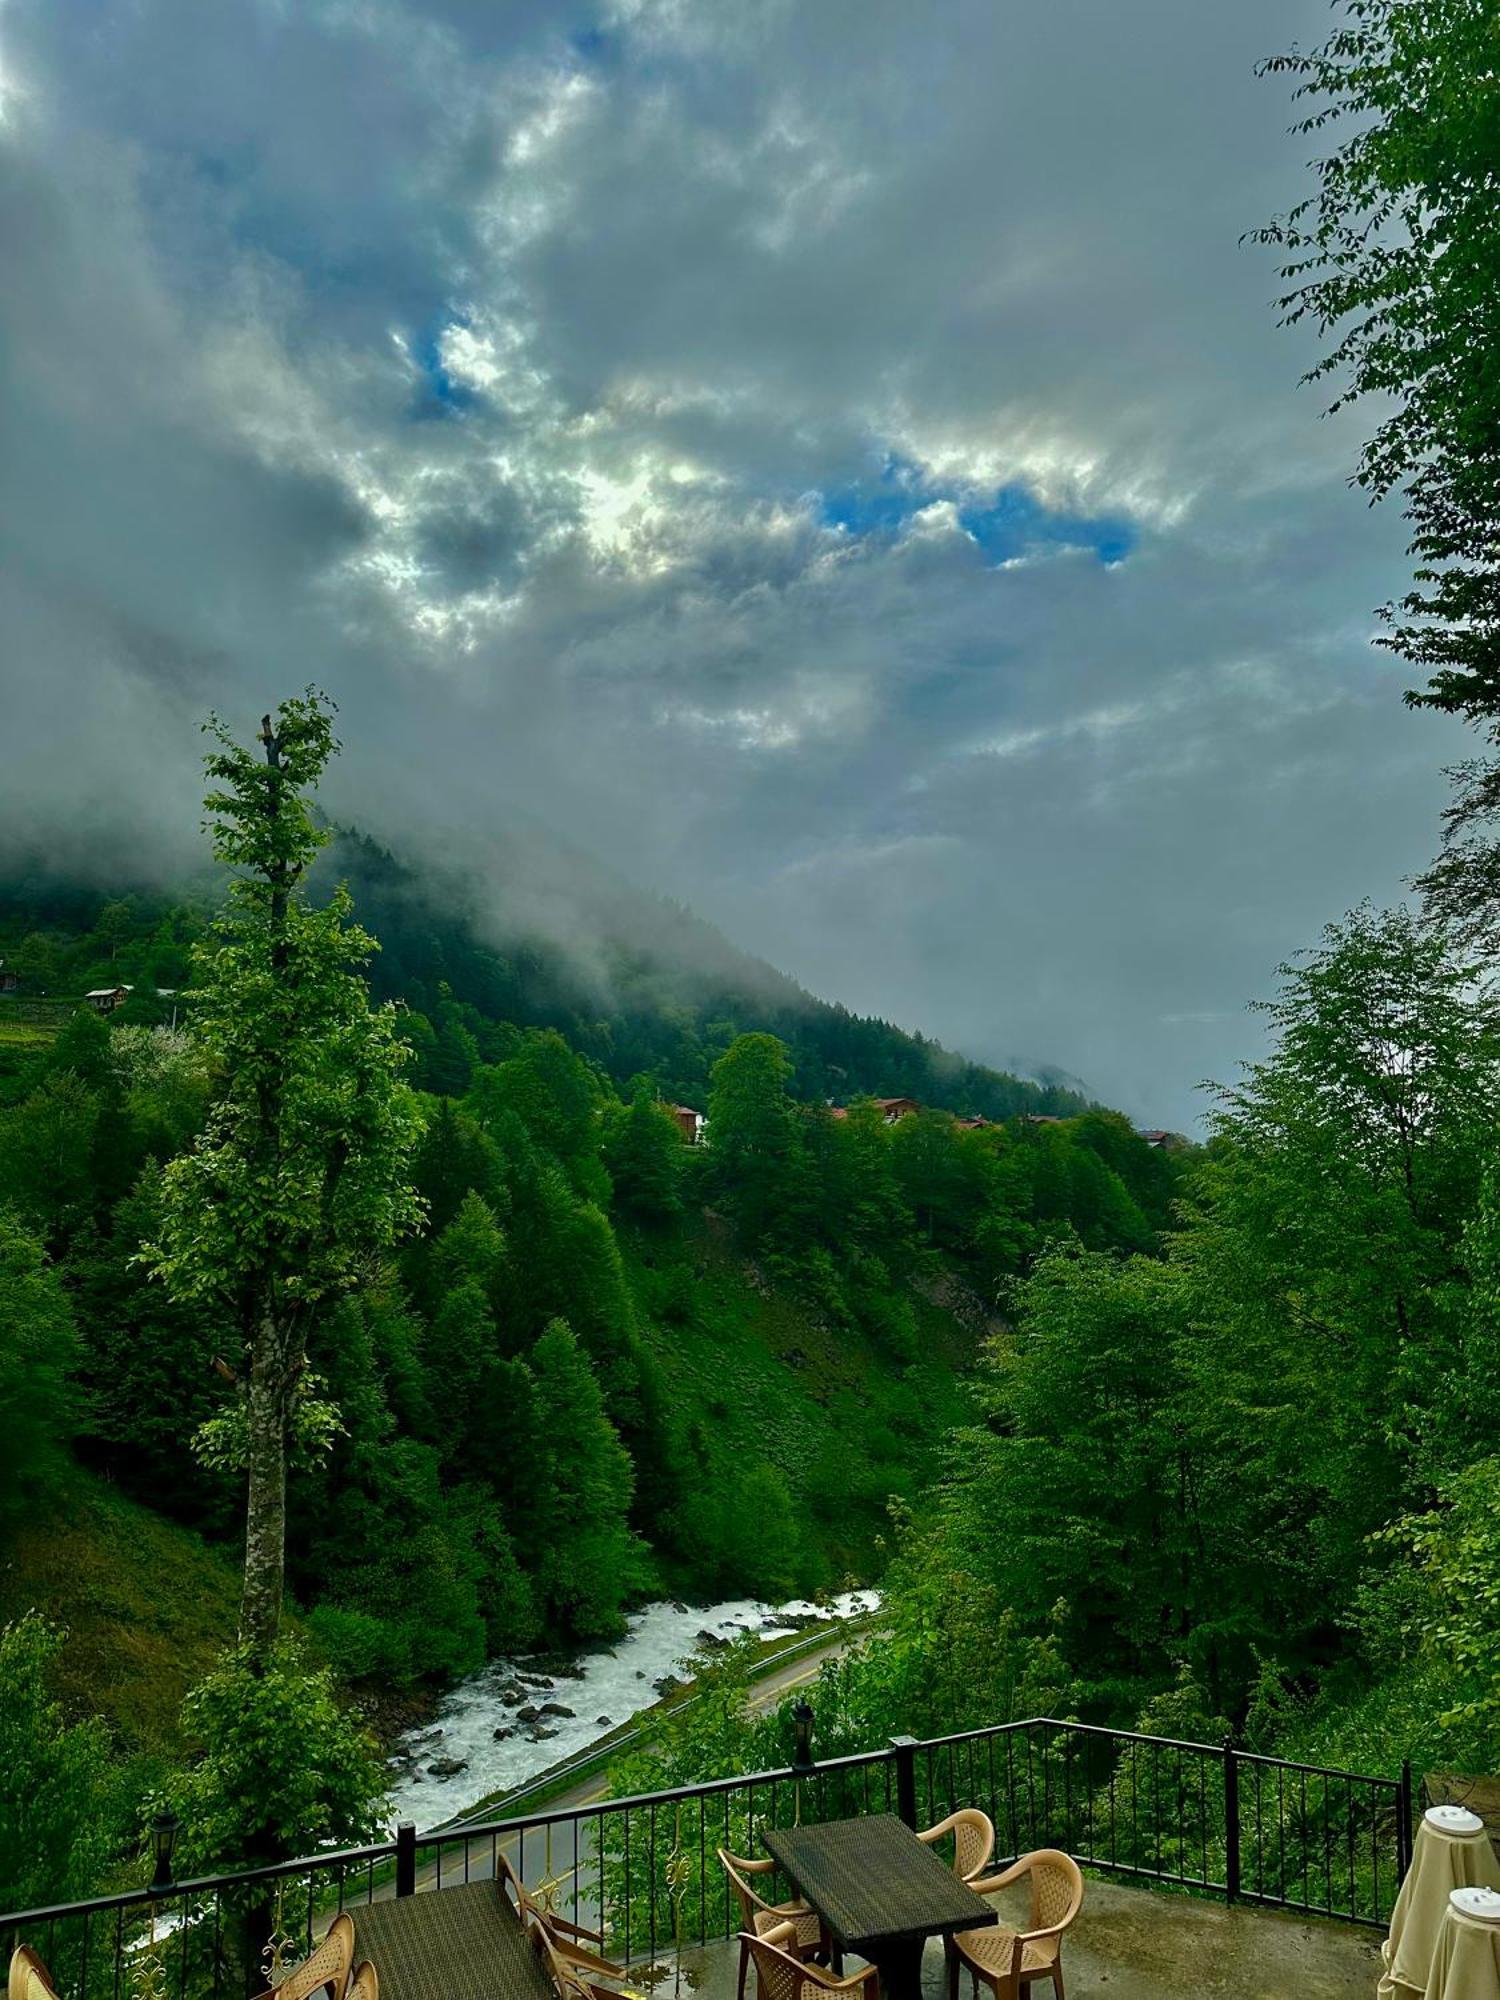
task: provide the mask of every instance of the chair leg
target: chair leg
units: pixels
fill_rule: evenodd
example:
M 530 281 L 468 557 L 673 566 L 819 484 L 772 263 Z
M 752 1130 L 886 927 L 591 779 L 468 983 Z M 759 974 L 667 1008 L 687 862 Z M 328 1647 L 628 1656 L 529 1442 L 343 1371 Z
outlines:
M 742 1941 L 739 1948 L 739 1962 L 736 2000 L 745 2000 L 745 1992 L 749 1953 L 747 1946 Z
M 1056 2000 L 1065 2000 L 1064 1985 L 1060 1962 L 1060 1958 L 1055 1965 L 1052 1980 Z

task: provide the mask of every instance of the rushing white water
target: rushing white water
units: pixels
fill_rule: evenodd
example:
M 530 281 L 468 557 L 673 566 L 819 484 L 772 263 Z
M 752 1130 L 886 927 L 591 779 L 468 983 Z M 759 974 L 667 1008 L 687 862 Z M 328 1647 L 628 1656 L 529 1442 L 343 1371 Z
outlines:
M 392 1824 L 409 1820 L 424 1830 L 443 1823 L 498 1790 L 511 1788 L 583 1750 L 659 1698 L 667 1675 L 686 1683 L 681 1662 L 700 1647 L 700 1633 L 727 1641 L 748 1632 L 767 1637 L 792 1633 L 805 1621 L 856 1617 L 879 1604 L 876 1592 L 849 1592 L 819 1606 L 802 1600 L 775 1607 L 746 1599 L 697 1609 L 661 1602 L 630 1616 L 627 1634 L 612 1647 L 576 1654 L 561 1668 L 556 1658 L 494 1662 L 444 1696 L 432 1721 L 402 1737 L 392 1758 Z M 537 1710 L 536 1719 L 518 1720 L 520 1710 Z M 572 1714 L 544 1713 L 547 1704 Z

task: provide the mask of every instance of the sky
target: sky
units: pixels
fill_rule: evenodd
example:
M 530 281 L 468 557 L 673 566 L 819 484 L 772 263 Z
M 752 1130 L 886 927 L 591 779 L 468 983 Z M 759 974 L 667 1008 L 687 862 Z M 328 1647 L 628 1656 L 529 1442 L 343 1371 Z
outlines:
M 1241 238 L 1309 190 L 1284 83 L 1254 75 L 1261 57 L 1327 32 L 1324 0 L 614 0 L 0 0 L 0 833 L 99 869 L 169 870 L 197 850 L 201 718 L 213 706 L 246 732 L 278 697 L 315 680 L 338 700 L 343 751 L 328 802 L 394 842 L 461 853 L 511 822 L 551 830 L 646 887 L 681 899 L 815 990 L 993 1061 L 1059 1066 L 1143 1122 L 1187 1128 L 1205 1105 L 1198 1087 L 1257 1055 L 1275 967 L 1356 902 L 1395 900 L 1433 850 L 1456 726 L 1402 709 L 1403 671 L 1373 646 L 1374 608 L 1405 586 L 1402 522 L 1346 484 L 1371 412 L 1321 418 L 1308 334 L 1277 329 L 1273 261 Z

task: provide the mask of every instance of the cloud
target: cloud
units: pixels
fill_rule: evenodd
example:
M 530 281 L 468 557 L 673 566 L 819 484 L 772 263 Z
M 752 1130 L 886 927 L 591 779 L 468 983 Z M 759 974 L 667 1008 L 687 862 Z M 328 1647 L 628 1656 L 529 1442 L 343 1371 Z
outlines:
M 0 760 L 14 830 L 126 828 L 126 849 L 165 867 L 196 844 L 196 724 L 210 703 L 245 719 L 311 677 L 336 693 L 347 747 L 332 800 L 388 834 L 445 848 L 530 817 L 697 907 L 814 987 L 986 1054 L 1057 1063 L 1156 1124 L 1191 1118 L 1194 1084 L 1257 1048 L 1243 1004 L 1326 919 L 1366 894 L 1389 898 L 1429 851 L 1452 729 L 1402 713 L 1399 674 L 1370 645 L 1370 608 L 1402 587 L 1401 526 L 1345 490 L 1359 419 L 1319 422 L 1302 340 L 1274 328 L 1272 271 L 1237 239 L 1300 192 L 1304 146 L 1257 57 L 1324 28 L 1322 0 L 1276 0 L 1253 11 L 1165 0 L 1109 11 L 1084 0 L 956 0 L 932 14 L 893 0 L 508 5 L 142 0 L 128 9 L 12 0 L 0 18 L 0 223 L 9 262 L 0 305 Z

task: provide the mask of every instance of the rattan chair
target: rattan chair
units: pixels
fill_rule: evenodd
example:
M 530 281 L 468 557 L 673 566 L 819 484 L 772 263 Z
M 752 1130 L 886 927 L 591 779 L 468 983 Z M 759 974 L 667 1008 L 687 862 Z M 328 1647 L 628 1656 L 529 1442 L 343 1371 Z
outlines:
M 541 1915 L 533 1915 L 527 1925 L 527 1934 L 546 1974 L 556 2000 L 644 2000 L 626 1983 L 628 1976 L 625 1969 L 560 1939 Z
M 379 2000 L 379 1982 L 376 1970 L 370 1961 L 366 1960 L 359 1963 L 354 1969 L 346 1991 L 346 2000 Z
M 919 1841 L 932 1846 L 951 1832 L 954 1840 L 953 1868 L 963 1881 L 972 1882 L 988 1865 L 995 1849 L 995 1830 L 988 1816 L 977 1808 L 960 1808 L 932 1827 L 916 1834 Z
M 794 1900 L 775 1905 L 767 1903 L 751 1885 L 749 1877 L 766 1877 L 774 1873 L 774 1861 L 737 1858 L 721 1847 L 716 1852 L 741 1911 L 740 1950 L 736 2000 L 744 2000 L 750 1955 L 746 1941 L 748 1935 L 767 1935 L 785 1924 L 793 1932 L 792 1949 L 798 1958 L 833 1960 L 833 1945 L 821 1918 L 804 1901 Z
M 1084 1882 L 1077 1863 L 1061 1850 L 1043 1849 L 1026 1854 L 998 1875 L 973 1880 L 969 1886 L 985 1897 L 1029 1876 L 1030 1908 L 1028 1929 L 1022 1931 L 1003 1925 L 958 1933 L 949 1941 L 947 1958 L 949 2000 L 957 2000 L 960 1968 L 969 1970 L 977 1999 L 980 1982 L 989 1986 L 996 2000 L 1023 2000 L 1033 1982 L 1050 1978 L 1057 2000 L 1065 2000 L 1061 1961 L 1061 1935 L 1075 1920 L 1083 1898 Z
M 48 1971 L 40 1957 L 26 1945 L 19 1945 L 14 1951 L 10 1961 L 8 1981 L 8 2000 L 58 2000 Z
M 742 1961 L 747 1955 L 756 1964 L 757 2000 L 825 2000 L 828 1995 L 856 1995 L 861 2000 L 880 2000 L 879 1974 L 872 1964 L 844 1977 L 796 1955 L 789 1947 L 795 1942 L 795 1925 L 789 1919 L 764 1932 L 741 1933 Z
M 354 1957 L 355 1932 L 351 1916 L 345 1912 L 335 1917 L 324 1937 L 312 1954 L 263 1995 L 260 2000 L 307 2000 L 326 1986 L 331 2000 L 350 2000 L 349 1989 Z

